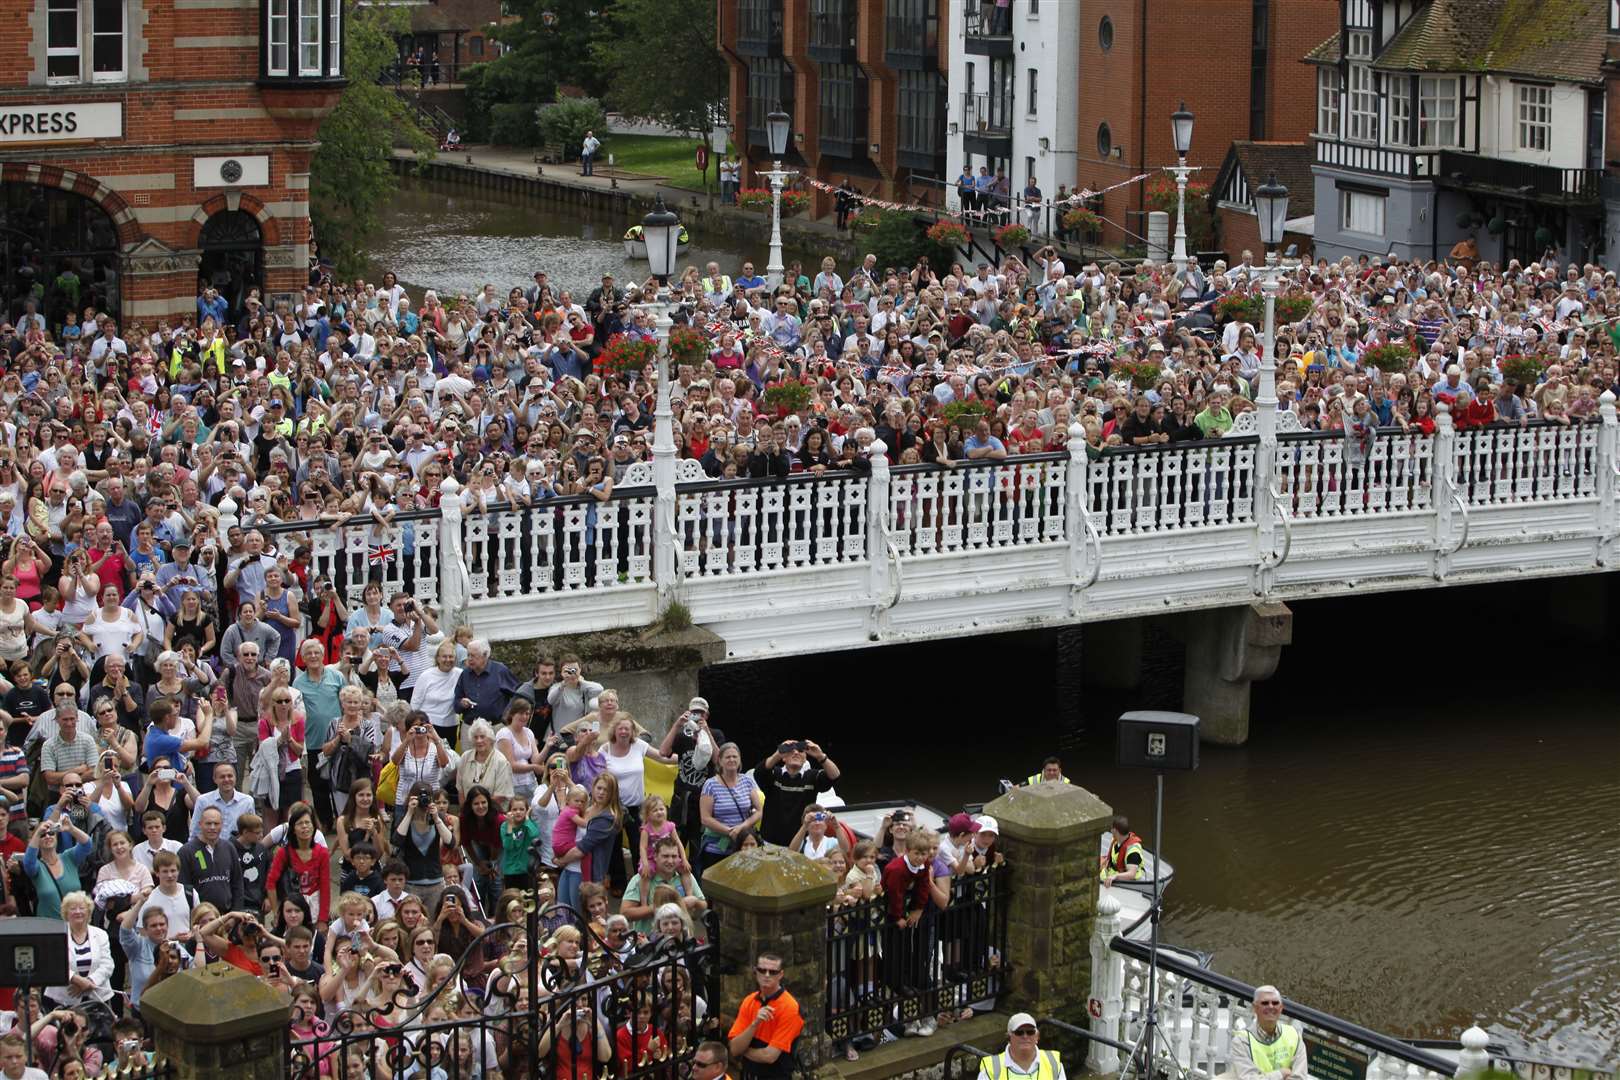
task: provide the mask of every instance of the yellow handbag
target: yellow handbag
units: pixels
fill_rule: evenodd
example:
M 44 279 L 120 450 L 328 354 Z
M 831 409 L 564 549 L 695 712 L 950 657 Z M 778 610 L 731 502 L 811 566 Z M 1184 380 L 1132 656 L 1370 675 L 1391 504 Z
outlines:
M 381 771 L 376 788 L 376 799 L 382 805 L 391 807 L 394 805 L 399 775 L 398 765 L 391 761 L 386 763 Z

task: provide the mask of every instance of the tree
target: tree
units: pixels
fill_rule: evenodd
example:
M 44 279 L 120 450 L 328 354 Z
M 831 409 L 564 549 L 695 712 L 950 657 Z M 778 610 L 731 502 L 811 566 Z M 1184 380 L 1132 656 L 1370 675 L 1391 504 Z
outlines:
M 484 79 L 493 101 L 508 102 L 525 101 L 532 105 L 552 100 L 559 85 L 577 86 L 590 95 L 600 97 L 607 83 L 592 58 L 590 44 L 602 29 L 604 16 L 596 10 L 597 0 L 506 0 L 503 8 L 517 19 L 500 25 L 494 33 L 505 49 L 502 56 L 488 65 Z
M 360 269 L 361 244 L 378 223 L 379 210 L 397 191 L 397 178 L 392 168 L 393 149 L 400 144 L 420 154 L 433 152 L 433 140 L 418 124 L 410 107 L 391 89 L 377 83 L 380 72 L 398 58 L 397 36 L 409 30 L 408 15 L 404 8 L 351 3 L 345 13 L 344 59 L 348 84 L 335 108 L 324 120 L 318 132 L 320 143 L 311 164 L 310 213 L 323 257 L 331 258 L 340 274 L 352 274 Z
M 607 97 L 612 106 L 625 115 L 646 118 L 683 131 L 702 133 L 711 129 L 715 104 L 724 100 L 727 71 L 717 46 L 716 7 L 714 0 L 619 0 L 606 12 L 605 26 L 590 48 L 599 68 L 607 73 Z

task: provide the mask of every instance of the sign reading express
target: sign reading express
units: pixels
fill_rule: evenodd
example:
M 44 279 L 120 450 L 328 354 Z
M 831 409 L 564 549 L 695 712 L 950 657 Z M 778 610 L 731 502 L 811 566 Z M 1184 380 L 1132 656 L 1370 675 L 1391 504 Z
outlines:
M 1357 1049 L 1336 1041 L 1326 1039 L 1314 1032 L 1307 1032 L 1303 1038 L 1306 1048 L 1310 1076 L 1316 1080 L 1365 1080 L 1370 1059 L 1369 1055 Z
M 97 102 L 39 106 L 0 106 L 0 145 L 54 141 L 69 141 L 99 139 L 116 139 L 122 137 L 122 107 L 120 102 Z

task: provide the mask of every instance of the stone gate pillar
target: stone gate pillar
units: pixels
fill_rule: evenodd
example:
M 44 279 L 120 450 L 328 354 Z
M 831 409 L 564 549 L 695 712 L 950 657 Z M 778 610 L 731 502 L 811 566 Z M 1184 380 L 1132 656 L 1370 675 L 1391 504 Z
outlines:
M 219 962 L 172 976 L 141 996 L 141 1014 L 153 1027 L 156 1053 L 176 1066 L 176 1075 L 191 1080 L 282 1080 L 286 1075 L 286 1057 L 291 1008 L 285 995 L 231 964 Z

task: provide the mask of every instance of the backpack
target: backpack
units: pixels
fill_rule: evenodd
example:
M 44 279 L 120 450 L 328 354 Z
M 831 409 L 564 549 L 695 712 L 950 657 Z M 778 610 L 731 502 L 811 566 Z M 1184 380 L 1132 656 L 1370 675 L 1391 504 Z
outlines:
M 369 777 L 370 770 L 369 758 L 357 750 L 352 743 L 340 742 L 327 764 L 328 779 L 332 791 L 348 793 L 355 780 Z

